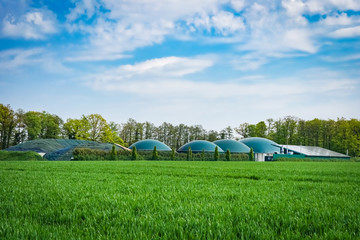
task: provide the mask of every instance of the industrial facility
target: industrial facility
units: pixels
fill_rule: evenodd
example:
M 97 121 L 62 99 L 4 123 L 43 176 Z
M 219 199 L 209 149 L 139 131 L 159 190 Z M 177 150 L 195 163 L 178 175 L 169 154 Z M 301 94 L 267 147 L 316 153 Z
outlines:
M 268 139 L 257 137 L 250 137 L 239 141 L 226 139 L 211 142 L 204 140 L 196 140 L 186 143 L 177 150 L 178 153 L 186 153 L 190 148 L 193 153 L 214 153 L 217 147 L 219 153 L 225 153 L 228 149 L 231 154 L 249 154 L 251 149 L 253 149 L 254 159 L 259 162 L 276 160 L 280 158 L 296 158 L 319 159 L 350 159 L 350 156 L 323 148 L 314 146 L 282 145 Z M 104 150 L 109 151 L 114 144 L 117 149 L 131 151 L 135 146 L 137 151 L 153 151 L 155 146 L 157 151 L 164 152 L 173 150 L 164 143 L 158 140 L 148 139 L 142 140 L 134 143 L 128 148 L 116 144 L 106 143 L 100 143 L 89 141 L 67 139 L 41 139 L 39 140 L 33 140 L 8 148 L 7 151 L 35 151 L 48 160 L 68 160 L 72 159 L 73 153 L 76 148 L 86 148 Z

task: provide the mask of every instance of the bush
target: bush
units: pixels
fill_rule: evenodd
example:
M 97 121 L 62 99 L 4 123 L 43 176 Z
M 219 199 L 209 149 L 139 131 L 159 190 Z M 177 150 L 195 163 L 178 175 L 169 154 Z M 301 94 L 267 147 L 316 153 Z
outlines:
M 131 159 L 132 160 L 136 160 L 137 159 L 137 155 L 136 146 L 133 146 L 132 150 Z
M 250 148 L 249 157 L 249 161 L 255 161 L 255 158 L 253 148 Z
M 227 149 L 225 157 L 226 159 L 226 161 L 231 161 L 231 154 L 229 150 L 230 149 Z
M 189 147 L 187 153 L 187 161 L 191 161 L 192 159 L 192 154 L 193 156 L 192 152 L 191 147 Z
M 158 160 L 159 156 L 158 155 L 158 153 L 155 145 L 153 151 L 152 156 L 152 160 Z
M 214 161 L 218 161 L 219 159 L 219 153 L 217 145 L 215 148 L 214 157 Z
M 117 158 L 117 154 L 116 149 L 114 144 L 112 147 L 110 159 L 112 160 L 116 160 Z
M 120 150 L 116 152 L 116 160 L 154 160 L 154 156 L 158 160 L 163 160 L 167 161 L 171 160 L 176 161 L 214 161 L 214 153 L 208 152 L 203 151 L 195 154 L 189 149 L 188 153 L 178 153 L 174 150 L 170 151 L 138 151 L 133 148 L 133 151 L 128 151 Z M 84 161 L 91 160 L 89 161 L 104 160 L 113 160 L 114 153 L 112 151 L 98 150 L 86 148 L 76 148 L 73 153 L 73 160 L 80 161 Z M 231 161 L 248 161 L 249 159 L 248 154 L 231 154 Z M 229 161 L 226 156 L 226 154 L 219 154 L 219 161 Z
M 0 161 L 39 161 L 44 160 L 38 153 L 30 151 L 0 151 Z

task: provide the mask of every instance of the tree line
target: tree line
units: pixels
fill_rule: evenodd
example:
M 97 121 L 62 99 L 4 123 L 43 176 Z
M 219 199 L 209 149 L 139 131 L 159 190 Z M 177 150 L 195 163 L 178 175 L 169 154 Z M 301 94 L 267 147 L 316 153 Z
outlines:
M 72 119 L 62 120 L 59 116 L 45 112 L 30 111 L 26 112 L 20 109 L 15 111 L 8 105 L 0 104 L 0 149 L 4 149 L 28 140 L 47 138 L 57 138 L 74 139 L 116 143 L 126 146 L 143 139 L 155 139 L 163 142 L 172 148 L 177 149 L 186 143 L 195 140 L 204 140 L 213 141 L 221 139 L 232 139 L 252 137 L 264 137 L 281 144 L 295 145 L 318 146 L 353 156 L 360 156 L 360 121 L 356 119 L 321 120 L 316 118 L 312 120 L 305 120 L 292 116 L 288 116 L 275 120 L 271 118 L 254 124 L 244 123 L 235 128 L 229 126 L 220 131 L 206 130 L 200 125 L 189 126 L 184 124 L 175 125 L 165 122 L 157 126 L 150 122 L 138 122 L 131 118 L 125 123 L 108 122 L 99 114 L 84 115 L 78 119 Z M 234 137 L 236 132 L 240 137 Z

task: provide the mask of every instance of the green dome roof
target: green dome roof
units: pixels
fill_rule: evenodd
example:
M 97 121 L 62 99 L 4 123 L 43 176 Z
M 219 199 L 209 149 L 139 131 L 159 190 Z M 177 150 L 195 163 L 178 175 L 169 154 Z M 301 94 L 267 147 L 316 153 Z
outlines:
M 276 153 L 274 152 L 280 153 L 281 146 L 280 146 L 276 143 L 268 139 L 257 137 L 250 137 L 252 138 L 248 138 L 240 140 L 240 142 L 244 143 L 246 145 L 250 148 L 253 148 L 253 151 L 256 153 Z
M 229 148 L 229 151 L 232 153 L 248 153 L 250 152 L 250 148 L 246 145 L 241 142 L 233 140 L 227 139 L 223 139 L 225 140 L 218 140 L 213 142 L 226 152 Z
M 137 150 L 142 151 L 151 150 L 151 152 L 154 148 L 155 145 L 158 152 L 159 151 L 171 151 L 171 148 L 162 142 L 156 140 L 150 139 L 145 139 L 147 140 L 142 140 L 132 144 L 129 148 L 132 149 L 135 145 Z
M 187 152 L 189 147 L 191 147 L 192 152 L 195 153 L 199 153 L 203 151 L 203 150 L 206 152 L 215 152 L 215 148 L 218 147 L 218 151 L 219 153 L 223 153 L 224 151 L 220 147 L 213 143 L 208 141 L 202 140 L 195 140 L 184 145 L 178 149 L 178 152 Z

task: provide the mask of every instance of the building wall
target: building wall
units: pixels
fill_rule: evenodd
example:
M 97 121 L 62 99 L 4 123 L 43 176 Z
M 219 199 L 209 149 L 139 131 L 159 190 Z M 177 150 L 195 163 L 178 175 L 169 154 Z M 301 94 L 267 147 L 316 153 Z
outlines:
M 273 156 L 273 154 L 271 153 L 255 153 L 255 161 L 262 162 L 263 162 L 265 161 L 265 157 L 268 156 Z

